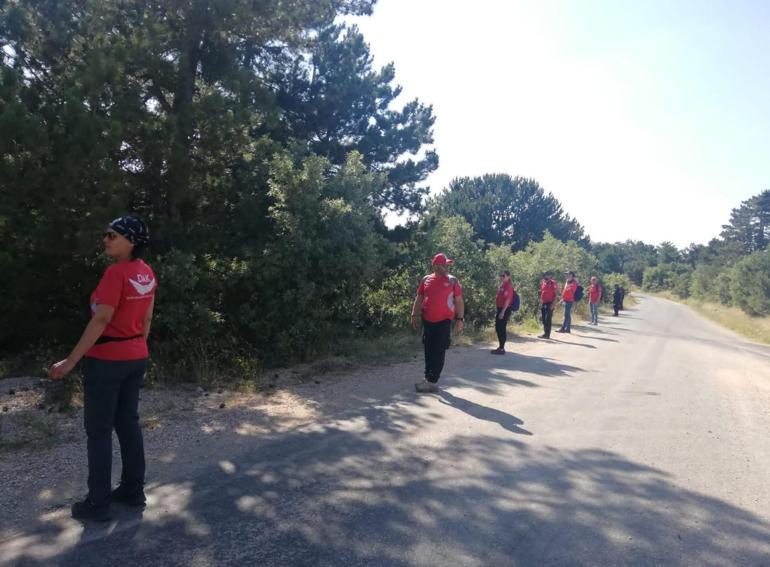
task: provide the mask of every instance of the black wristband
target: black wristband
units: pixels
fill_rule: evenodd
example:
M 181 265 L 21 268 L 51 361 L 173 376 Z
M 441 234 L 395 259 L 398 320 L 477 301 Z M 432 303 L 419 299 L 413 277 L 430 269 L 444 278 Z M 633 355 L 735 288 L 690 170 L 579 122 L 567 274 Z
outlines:
M 456 317 L 455 320 L 460 321 L 464 321 L 464 318 L 462 317 Z

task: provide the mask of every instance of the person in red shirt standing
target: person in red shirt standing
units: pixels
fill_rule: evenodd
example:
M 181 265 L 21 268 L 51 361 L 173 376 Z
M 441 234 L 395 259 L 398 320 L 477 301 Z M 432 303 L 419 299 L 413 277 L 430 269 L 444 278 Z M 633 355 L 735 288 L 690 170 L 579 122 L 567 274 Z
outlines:
M 595 277 L 591 277 L 589 289 L 589 302 L 591 314 L 591 320 L 590 324 L 594 325 L 598 325 L 598 318 L 599 306 L 601 301 L 602 291 L 602 287 L 598 282 L 598 278 L 594 276 Z
M 419 285 L 411 314 L 411 323 L 413 328 L 417 330 L 418 318 L 422 318 L 425 361 L 425 381 L 415 384 L 416 391 L 424 393 L 438 391 L 437 383 L 444 366 L 445 353 L 450 343 L 451 322 L 455 319 L 455 333 L 462 332 L 464 324 L 464 305 L 462 291 L 459 281 L 449 273 L 449 266 L 454 263 L 442 253 L 437 253 L 432 260 L 433 273 L 424 277 Z
M 145 464 L 142 432 L 138 418 L 139 392 L 146 369 L 148 354 L 147 340 L 150 330 L 157 282 L 153 271 L 141 258 L 149 241 L 149 234 L 145 223 L 136 217 L 125 216 L 112 221 L 104 236 L 105 254 L 115 261 L 106 271 L 90 298 L 91 319 L 80 339 L 67 358 L 52 365 L 48 372 L 51 379 L 60 379 L 67 375 L 83 357 L 84 363 L 84 420 L 87 437 L 88 469 L 88 494 L 85 500 L 72 505 L 72 515 L 75 519 L 108 521 L 111 500 L 142 508 L 145 503 L 144 487 Z M 112 444 L 113 427 L 117 434 L 121 449 L 122 473 L 119 486 L 111 492 Z
M 567 277 L 562 294 L 562 302 L 564 306 L 564 319 L 561 328 L 557 330 L 557 332 L 566 333 L 571 333 L 571 313 L 575 298 L 575 293 L 577 290 L 578 284 L 574 272 L 566 272 L 565 274 Z
M 501 355 L 505 354 L 505 344 L 507 340 L 507 324 L 513 308 L 513 302 L 516 292 L 513 287 L 511 280 L 509 271 L 505 270 L 499 275 L 502 281 L 497 293 L 496 300 L 496 315 L 495 328 L 499 343 L 499 347 L 491 351 L 492 354 L 497 354 Z
M 540 289 L 541 316 L 544 329 L 544 333 L 538 338 L 550 339 L 550 335 L 552 327 L 552 319 L 554 306 L 557 296 L 557 285 L 550 272 L 545 272 L 542 279 Z

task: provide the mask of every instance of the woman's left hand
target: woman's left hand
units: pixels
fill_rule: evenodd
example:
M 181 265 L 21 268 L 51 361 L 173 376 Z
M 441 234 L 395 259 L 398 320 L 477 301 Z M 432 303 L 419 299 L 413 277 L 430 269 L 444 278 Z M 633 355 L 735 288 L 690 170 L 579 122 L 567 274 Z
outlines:
M 464 322 L 461 320 L 456 320 L 455 323 L 455 333 L 458 334 L 462 333 L 462 332 L 464 328 Z
M 49 378 L 54 380 L 63 378 L 74 368 L 75 364 L 68 359 L 65 359 L 61 361 L 54 364 L 49 368 L 48 372 Z

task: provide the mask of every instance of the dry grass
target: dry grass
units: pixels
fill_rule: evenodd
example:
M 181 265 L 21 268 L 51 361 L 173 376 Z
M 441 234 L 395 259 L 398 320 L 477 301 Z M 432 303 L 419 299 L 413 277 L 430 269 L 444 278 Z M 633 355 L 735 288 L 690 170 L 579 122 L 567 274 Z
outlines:
M 740 334 L 754 341 L 770 345 L 770 317 L 751 317 L 738 308 L 691 299 L 687 299 L 685 303 L 707 318 Z

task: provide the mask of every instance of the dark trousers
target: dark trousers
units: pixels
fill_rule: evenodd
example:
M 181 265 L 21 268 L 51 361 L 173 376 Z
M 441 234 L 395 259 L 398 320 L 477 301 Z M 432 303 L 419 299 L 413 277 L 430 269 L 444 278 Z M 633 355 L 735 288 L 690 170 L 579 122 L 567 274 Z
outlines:
M 621 306 L 620 302 L 616 301 L 613 305 L 614 312 L 614 316 L 618 316 L 618 313 L 620 309 L 621 311 Z
M 572 310 L 574 303 L 569 301 L 564 301 L 564 318 L 561 330 L 569 333 L 571 330 L 571 320 Z
M 139 394 L 146 368 L 146 360 L 122 361 L 109 361 L 86 357 L 84 364 L 84 419 L 87 438 L 89 499 L 97 506 L 108 505 L 110 501 L 112 458 L 112 431 L 114 427 L 120 444 L 122 463 L 121 485 L 129 492 L 141 491 L 144 485 L 145 463 L 142 431 L 139 424 L 138 409 Z
M 495 322 L 495 326 L 500 348 L 504 348 L 507 338 L 507 326 L 512 310 L 511 306 L 505 310 L 502 320 L 500 317 L 503 308 L 497 308 Z
M 429 382 L 435 383 L 438 381 L 444 365 L 445 359 L 445 353 L 450 344 L 450 338 L 451 320 L 448 319 L 443 321 L 433 323 L 423 320 L 423 338 L 425 357 L 425 379 Z
M 552 325 L 552 303 L 549 302 L 541 305 L 541 313 L 545 337 L 550 337 Z

